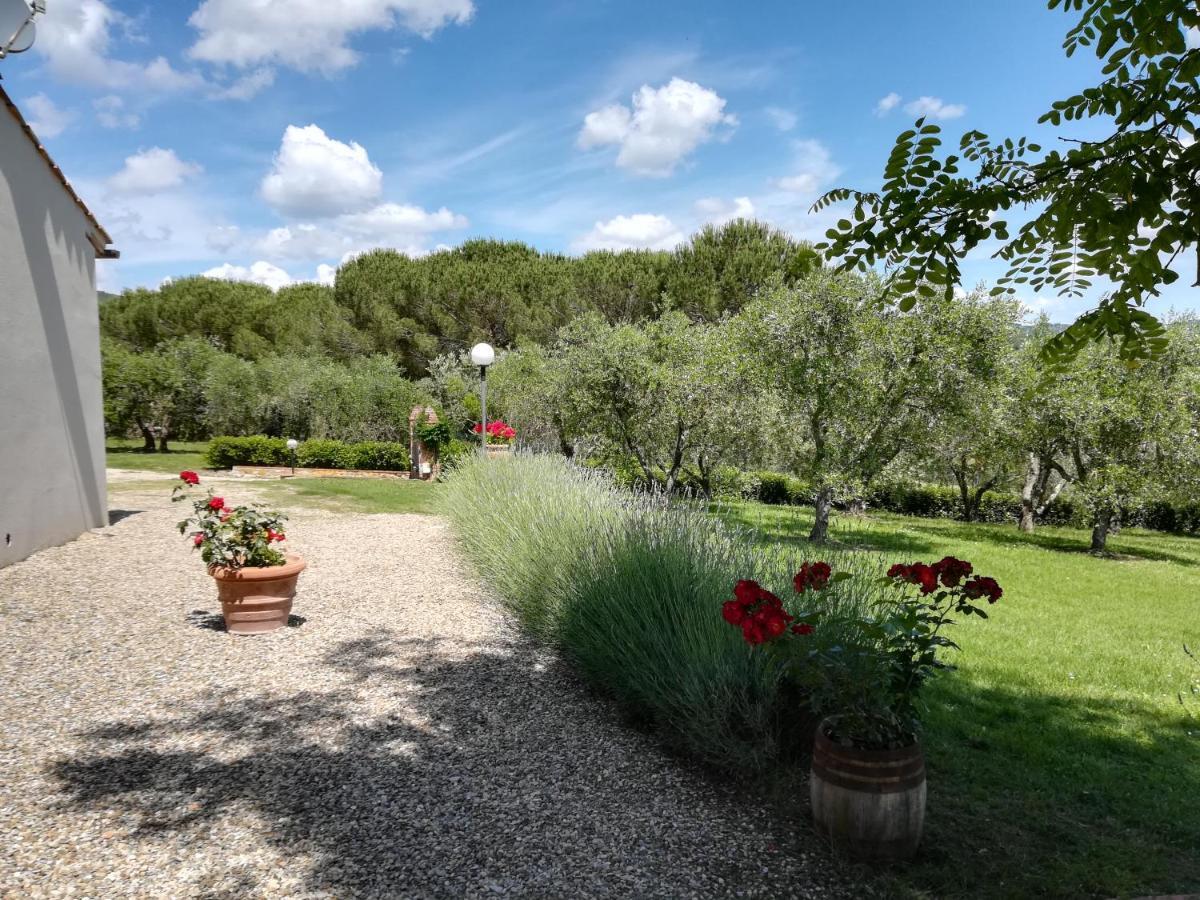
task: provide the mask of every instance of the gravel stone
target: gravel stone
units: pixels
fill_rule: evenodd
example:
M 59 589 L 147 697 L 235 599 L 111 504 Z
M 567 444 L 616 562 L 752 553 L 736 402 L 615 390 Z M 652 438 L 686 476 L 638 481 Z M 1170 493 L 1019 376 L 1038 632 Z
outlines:
M 270 635 L 241 637 L 224 633 L 213 584 L 172 526 L 182 516 L 162 492 L 120 491 L 110 525 L 0 571 L 0 897 L 312 897 L 590 897 L 863 897 L 796 814 L 769 808 L 663 754 L 652 738 L 625 727 L 610 704 L 590 694 L 552 654 L 528 643 L 460 562 L 444 521 L 429 516 L 348 514 L 293 508 L 287 545 L 307 559 L 290 625 Z M 221 488 L 231 503 L 253 499 L 253 483 L 242 481 Z

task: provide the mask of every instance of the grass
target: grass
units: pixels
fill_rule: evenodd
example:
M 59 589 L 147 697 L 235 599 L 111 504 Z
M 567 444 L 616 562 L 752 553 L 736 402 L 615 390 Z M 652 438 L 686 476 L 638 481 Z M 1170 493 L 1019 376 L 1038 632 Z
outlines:
M 1187 715 L 1177 697 L 1200 673 L 1180 645 L 1200 646 L 1200 539 L 1131 529 L 1110 539 L 1110 557 L 1087 554 L 1088 534 L 1076 529 L 1046 528 L 1025 536 L 1012 526 L 976 525 L 879 513 L 840 520 L 835 539 L 843 545 L 875 552 L 888 561 L 934 560 L 949 553 L 972 561 L 978 571 L 996 576 L 1007 591 L 987 622 L 972 622 L 957 628 L 959 669 L 935 682 L 929 690 L 925 741 L 930 780 L 926 838 L 919 859 L 893 876 L 889 893 L 939 897 L 1122 896 L 1200 891 L 1200 721 Z M 719 518 L 757 529 L 761 547 L 794 547 L 813 554 L 803 538 L 811 524 L 810 510 L 745 503 L 715 507 Z
M 290 502 L 305 506 L 323 508 L 341 512 L 431 514 L 439 488 L 436 483 L 404 479 L 328 478 L 297 478 L 284 480 L 255 482 L 255 488 L 265 494 L 268 502 L 285 506 Z
M 168 453 L 149 453 L 142 450 L 142 441 L 125 439 L 109 438 L 106 442 L 106 460 L 108 467 L 114 468 L 175 474 L 188 469 L 198 471 L 204 468 L 203 454 L 208 442 L 173 442 Z

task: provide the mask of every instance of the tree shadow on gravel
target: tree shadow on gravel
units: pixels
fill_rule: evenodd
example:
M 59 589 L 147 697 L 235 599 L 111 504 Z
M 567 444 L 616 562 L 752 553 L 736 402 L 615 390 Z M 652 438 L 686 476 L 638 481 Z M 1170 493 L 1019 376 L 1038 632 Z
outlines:
M 263 840 L 304 867 L 305 890 L 360 897 L 566 896 L 791 896 L 800 884 L 813 896 L 863 895 L 848 889 L 805 829 L 663 757 L 648 738 L 621 729 L 608 706 L 586 696 L 561 663 L 523 643 L 473 648 L 398 637 L 382 630 L 371 637 L 344 642 L 327 652 L 330 689 L 267 697 L 241 690 L 213 693 L 164 720 L 113 721 L 82 736 L 89 748 L 51 766 L 66 806 L 112 811 L 138 822 L 129 840 L 160 840 L 165 833 L 191 831 L 191 853 L 210 825 L 218 843 L 222 816 L 265 821 Z M 253 851 L 243 836 L 239 853 Z

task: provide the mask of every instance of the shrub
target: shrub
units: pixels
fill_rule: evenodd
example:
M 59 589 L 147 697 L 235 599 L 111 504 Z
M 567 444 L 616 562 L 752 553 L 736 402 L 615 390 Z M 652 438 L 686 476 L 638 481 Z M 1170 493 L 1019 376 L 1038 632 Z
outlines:
M 348 468 L 389 471 L 407 471 L 411 464 L 408 448 L 402 444 L 394 442 L 380 442 L 376 441 L 352 444 L 347 447 L 345 453 L 349 463 Z
M 757 499 L 761 502 L 776 505 L 804 505 L 813 503 L 811 486 L 802 481 L 787 474 L 763 471 L 755 474 L 759 486 Z
M 262 436 L 222 436 L 211 439 L 205 453 L 205 466 L 214 469 L 228 469 L 235 465 L 284 465 L 291 462 L 285 439 Z
M 439 501 L 467 555 L 483 579 L 534 636 L 557 647 L 587 679 L 619 701 L 626 711 L 654 726 L 668 743 L 710 763 L 739 768 L 790 757 L 804 750 L 805 721 L 794 689 L 783 684 L 764 654 L 753 654 L 722 621 L 720 610 L 738 578 L 757 577 L 765 583 L 789 584 L 798 560 L 757 550 L 752 540 L 706 514 L 702 506 L 619 489 L 605 473 L 585 470 L 557 457 L 519 455 L 511 459 L 467 460 L 449 476 Z M 833 592 L 830 601 L 859 608 L 877 580 L 857 579 Z M 842 569 L 877 571 L 874 563 L 854 554 L 837 554 Z M 831 629 L 824 640 L 839 639 Z
M 353 456 L 347 444 L 333 439 L 309 439 L 301 443 L 297 451 L 298 465 L 308 468 L 353 469 Z

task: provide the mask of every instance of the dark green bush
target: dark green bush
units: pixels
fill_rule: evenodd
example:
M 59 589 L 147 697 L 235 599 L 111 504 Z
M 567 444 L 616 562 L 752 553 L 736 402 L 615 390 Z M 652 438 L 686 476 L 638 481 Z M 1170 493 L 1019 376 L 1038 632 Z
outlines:
M 308 468 L 319 468 L 346 469 L 353 468 L 353 457 L 348 445 L 340 441 L 329 439 L 311 439 L 302 442 L 297 451 L 298 465 Z
M 235 465 L 284 465 L 291 462 L 284 438 L 274 438 L 258 435 L 256 436 L 222 436 L 211 439 L 205 453 L 205 465 L 213 469 L 228 469 Z
M 407 471 L 410 467 L 410 455 L 408 449 L 402 444 L 394 442 L 362 442 L 349 445 L 345 452 L 349 459 L 349 468 L 356 469 L 391 471 Z
M 757 499 L 761 502 L 774 505 L 811 505 L 813 492 L 810 485 L 795 477 L 782 473 L 762 471 L 755 474 L 759 487 Z

